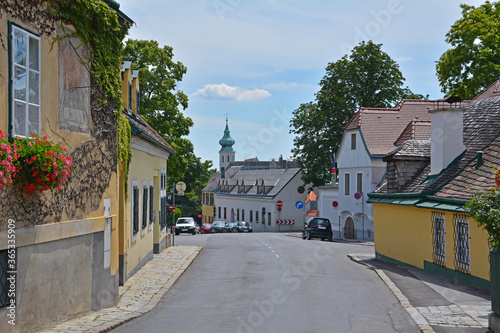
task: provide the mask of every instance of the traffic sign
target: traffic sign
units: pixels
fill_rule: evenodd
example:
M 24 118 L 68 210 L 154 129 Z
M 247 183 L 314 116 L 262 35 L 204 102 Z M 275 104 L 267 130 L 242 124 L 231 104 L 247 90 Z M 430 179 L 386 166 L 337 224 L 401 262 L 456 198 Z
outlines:
M 338 207 L 338 202 L 337 201 L 333 201 L 332 204 L 333 207 L 336 208 Z
M 298 201 L 295 203 L 295 207 L 298 209 L 302 209 L 304 207 L 304 203 L 302 201 Z
M 498 169 L 498 170 L 495 177 L 495 181 L 497 186 L 500 187 L 500 169 Z
M 173 212 L 175 208 L 173 204 L 170 204 L 169 206 L 169 210 Z
M 183 182 L 178 182 L 175 187 L 176 187 L 177 192 L 178 190 L 178 195 L 184 195 L 184 192 L 186 188 L 186 184 Z
M 282 207 L 278 207 L 278 211 L 281 211 L 282 209 Z
M 277 205 L 278 207 L 282 207 L 283 204 L 282 201 L 277 201 Z
M 357 191 L 354 195 L 354 198 L 358 200 L 361 198 L 361 194 L 358 192 Z
M 198 214 L 198 218 L 201 218 L 202 216 L 202 214 Z

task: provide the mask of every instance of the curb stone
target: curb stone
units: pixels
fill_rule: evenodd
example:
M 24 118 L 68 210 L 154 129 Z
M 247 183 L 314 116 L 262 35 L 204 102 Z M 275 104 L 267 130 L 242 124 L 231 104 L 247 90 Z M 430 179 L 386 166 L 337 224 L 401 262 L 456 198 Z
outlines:
M 404 295 L 401 291 L 385 273 L 383 270 L 377 268 L 367 263 L 360 260 L 358 256 L 354 254 L 349 254 L 346 256 L 353 261 L 360 264 L 364 265 L 368 267 L 376 272 L 380 278 L 389 288 L 391 290 L 402 306 L 416 323 L 422 333 L 435 333 L 435 332 L 428 322 L 420 313 L 416 308 L 412 306 L 408 299 Z

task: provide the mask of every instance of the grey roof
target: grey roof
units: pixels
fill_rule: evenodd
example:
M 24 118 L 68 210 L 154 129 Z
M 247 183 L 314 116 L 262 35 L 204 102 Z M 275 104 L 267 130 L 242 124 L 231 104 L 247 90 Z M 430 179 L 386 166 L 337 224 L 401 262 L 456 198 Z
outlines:
M 300 168 L 277 169 L 257 170 L 241 168 L 234 175 L 229 178 L 220 179 L 219 187 L 215 193 L 222 195 L 249 196 L 256 196 L 273 197 L 279 193 L 297 174 L 301 172 Z M 230 185 L 226 188 L 225 184 Z M 264 190 L 264 192 L 260 191 L 257 190 Z
M 390 158 L 396 159 L 401 158 L 415 158 L 422 157 L 429 158 L 431 151 L 431 140 L 408 140 L 388 154 L 384 156 L 384 160 Z
M 463 142 L 466 148 L 465 152 L 460 155 L 456 159 L 448 168 L 444 170 L 434 179 L 428 177 L 430 170 L 430 164 L 408 184 L 402 192 L 420 192 L 425 191 L 429 193 L 437 192 L 445 185 L 459 175 L 464 169 L 468 165 L 476 159 L 477 152 L 486 149 L 500 134 L 500 96 L 484 99 L 474 100 L 463 105 L 464 109 L 463 122 Z M 380 193 L 386 193 L 386 188 L 384 184 L 375 192 Z M 463 197 L 468 199 L 469 195 L 464 192 Z

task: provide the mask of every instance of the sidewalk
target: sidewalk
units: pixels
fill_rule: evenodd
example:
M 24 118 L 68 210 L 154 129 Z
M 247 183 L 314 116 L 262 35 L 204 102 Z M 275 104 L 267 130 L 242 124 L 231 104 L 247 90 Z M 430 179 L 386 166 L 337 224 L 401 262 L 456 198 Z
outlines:
M 202 247 L 194 246 L 174 246 L 166 249 L 161 253 L 157 254 L 126 282 L 124 286 L 119 287 L 119 301 L 117 306 L 103 309 L 89 313 L 81 317 L 60 323 L 53 327 L 40 331 L 44 333 L 77 332 L 107 332 L 153 309 L 163 296 L 189 266 L 200 252 Z
M 452 332 L 483 333 L 488 332 L 488 315 L 491 311 L 490 296 L 488 292 L 419 271 L 380 261 L 375 259 L 375 255 L 363 255 L 349 254 L 349 258 L 354 261 L 367 266 L 374 270 L 393 292 L 397 299 L 419 326 L 422 332 L 431 333 Z

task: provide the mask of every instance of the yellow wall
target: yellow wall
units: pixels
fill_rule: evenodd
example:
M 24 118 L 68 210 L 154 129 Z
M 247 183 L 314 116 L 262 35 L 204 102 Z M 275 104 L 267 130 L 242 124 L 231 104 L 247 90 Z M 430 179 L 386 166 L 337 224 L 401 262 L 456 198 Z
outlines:
M 132 158 L 129 171 L 128 190 L 128 195 L 126 203 L 126 215 L 125 225 L 127 229 L 126 256 L 126 272 L 127 276 L 153 249 L 153 237 L 154 229 L 149 227 L 149 220 L 143 236 L 142 234 L 142 219 L 143 181 L 146 180 L 149 188 L 150 181 L 154 181 L 154 205 L 156 212 L 156 224 L 159 224 L 160 190 L 160 169 L 166 167 L 166 160 L 137 149 L 132 148 Z M 138 180 L 139 190 L 139 230 L 137 234 L 137 239 L 133 242 L 132 215 L 132 181 Z
M 375 251 L 382 255 L 424 270 L 424 261 L 433 262 L 432 217 L 433 210 L 414 207 L 409 207 L 387 204 L 373 203 L 375 226 Z M 488 236 L 486 232 L 478 227 L 474 219 L 469 219 L 470 230 L 471 262 L 471 275 L 489 281 L 489 263 L 488 259 L 489 253 Z M 455 243 L 453 225 L 453 212 L 443 211 L 437 211 L 445 215 L 446 241 L 446 267 L 455 271 L 454 254 Z

